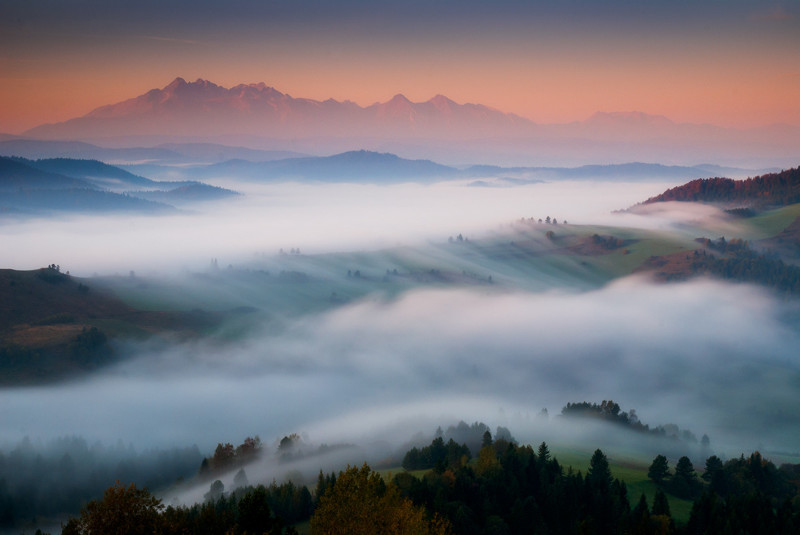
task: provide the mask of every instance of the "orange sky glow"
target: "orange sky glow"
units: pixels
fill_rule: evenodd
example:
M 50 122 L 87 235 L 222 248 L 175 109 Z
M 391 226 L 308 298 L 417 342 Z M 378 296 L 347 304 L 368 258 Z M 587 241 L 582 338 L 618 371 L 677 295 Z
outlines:
M 38 20 L 41 15 L 13 1 L 3 9 L 11 11 L 0 38 L 0 132 L 17 134 L 38 124 L 61 121 L 84 114 L 101 105 L 118 102 L 164 86 L 178 75 L 190 81 L 201 77 L 228 88 L 239 83 L 263 82 L 295 97 L 349 99 L 363 106 L 403 93 L 413 101 L 424 101 L 440 93 L 458 102 L 480 103 L 542 123 L 581 121 L 598 111 L 637 111 L 666 116 L 676 122 L 708 123 L 736 127 L 756 127 L 775 123 L 800 124 L 800 17 L 784 8 L 758 11 L 749 2 L 733 2 L 741 8 L 728 19 L 716 21 L 710 8 L 703 12 L 708 20 L 686 22 L 681 11 L 665 23 L 657 20 L 658 13 L 635 13 L 628 18 L 569 17 L 569 13 L 522 13 L 516 22 L 513 2 L 503 12 L 475 12 L 456 21 L 450 23 L 419 19 L 404 12 L 391 19 L 383 11 L 346 19 L 317 17 L 305 22 L 306 12 L 280 13 L 286 20 L 276 22 L 263 13 L 265 27 L 222 18 L 218 28 L 202 17 L 178 26 L 154 27 L 133 17 L 129 24 L 116 12 L 100 13 L 111 21 L 109 30 L 96 23 Z M 576 10 L 589 4 L 567 2 Z M 364 7 L 354 1 L 352 10 Z M 560 24 L 548 24 L 547 16 Z

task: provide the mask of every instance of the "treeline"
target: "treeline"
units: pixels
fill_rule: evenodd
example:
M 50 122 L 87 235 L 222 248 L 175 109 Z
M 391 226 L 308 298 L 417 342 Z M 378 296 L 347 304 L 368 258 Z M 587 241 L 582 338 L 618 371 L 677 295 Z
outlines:
M 109 447 L 98 443 L 90 445 L 80 437 L 64 437 L 45 444 L 35 444 L 26 438 L 8 450 L 0 452 L 0 528 L 12 528 L 42 517 L 54 517 L 78 511 L 87 501 L 102 496 L 105 489 L 116 480 L 136 481 L 151 488 L 161 488 L 195 475 L 202 456 L 196 446 L 163 450 L 151 450 L 139 452 L 120 443 Z
M 408 450 L 403 457 L 402 466 L 405 470 L 413 471 L 434 468 L 438 466 L 465 464 L 485 446 L 492 443 L 493 438 L 488 426 L 480 421 L 469 424 L 461 420 L 457 425 L 448 427 L 446 431 L 442 431 L 441 427 L 436 430 L 435 437 L 430 445 L 419 448 L 415 446 Z M 497 426 L 495 438 L 507 442 L 516 443 L 509 430 L 502 426 Z
M 668 189 L 663 193 L 647 200 L 643 204 L 672 201 L 738 204 L 746 206 L 762 208 L 766 207 L 783 206 L 800 202 L 800 167 L 749 178 L 745 180 L 735 180 L 719 177 L 693 180 L 683 185 Z
M 660 487 L 677 496 L 694 500 L 690 518 L 684 532 L 689 533 L 777 533 L 797 533 L 800 528 L 800 465 L 785 464 L 778 467 L 761 456 L 759 452 L 753 452 L 748 459 L 743 456 L 723 462 L 717 455 L 707 458 L 702 476 L 698 477 L 690 460 L 686 457 L 680 457 L 673 473 L 669 471 L 667 458 L 659 454 L 650 466 L 648 476 Z
M 748 459 L 743 456 L 723 462 L 716 454 L 707 458 L 702 475 L 699 479 L 689 458 L 684 456 L 678 460 L 674 473 L 670 472 L 668 461 L 664 455 L 657 455 L 649 467 L 648 478 L 677 496 L 689 499 L 697 498 L 704 491 L 714 493 L 724 499 L 737 496 L 746 496 L 760 494 L 777 504 L 794 498 L 797 494 L 800 483 L 800 465 L 783 464 L 778 468 L 770 461 L 763 458 L 759 452 L 753 452 Z
M 607 459 L 601 450 L 594 451 L 587 474 L 565 471 L 543 443 L 536 452 L 529 446 L 519 446 L 498 440 L 480 451 L 477 462 L 435 469 L 420 479 L 401 472 L 392 481 L 416 505 L 449 521 L 455 534 L 518 533 L 603 533 L 654 534 L 658 533 L 695 534 L 737 533 L 794 534 L 800 532 L 800 465 L 782 465 L 779 469 L 756 453 L 722 463 L 715 455 L 709 458 L 702 478 L 698 478 L 689 459 L 681 457 L 674 473 L 661 480 L 655 499 L 649 505 L 644 495 L 629 497 L 625 483 L 611 476 Z M 687 526 L 676 526 L 672 518 L 665 492 L 690 492 L 696 497 Z
M 452 465 L 466 464 L 472 456 L 470 450 L 465 444 L 459 445 L 451 438 L 446 444 L 441 437 L 436 437 L 430 445 L 420 448 L 414 447 L 405 454 L 402 463 L 404 469 L 409 471 L 420 470 Z
M 285 522 L 271 512 L 269 501 L 271 491 L 264 486 L 252 487 L 235 492 L 228 496 L 189 507 L 166 507 L 146 490 L 133 485 L 126 487 L 118 483 L 106 491 L 102 499 L 92 501 L 84 507 L 79 516 L 70 518 L 62 528 L 62 535 L 88 535 L 117 533 L 151 535 L 228 535 L 263 534 L 276 535 L 298 533 L 292 527 L 285 528 Z
M 723 237 L 715 241 L 700 237 L 699 242 L 712 251 L 718 252 L 719 256 L 713 253 L 708 253 L 704 250 L 696 250 L 693 254 L 690 265 L 692 275 L 705 274 L 729 280 L 756 283 L 773 289 L 783 294 L 794 295 L 800 294 L 800 267 L 786 264 L 776 256 L 758 253 L 752 250 L 747 242 L 740 239 L 733 239 L 726 241 Z
M 232 492 L 190 507 L 168 507 L 164 510 L 162 520 L 164 524 L 162 534 L 167 535 L 188 533 L 202 535 L 253 533 L 266 533 L 275 534 L 296 532 L 289 526 L 309 519 L 316 503 L 306 486 L 296 486 L 292 481 L 280 484 L 276 484 L 240 487 Z
M 642 423 L 639 419 L 634 408 L 629 411 L 623 411 L 619 404 L 611 400 L 603 400 L 600 404 L 583 401 L 574 403 L 569 402 L 562 408 L 561 415 L 568 418 L 580 417 L 596 419 L 623 426 L 634 431 L 683 441 L 689 443 L 695 444 L 699 441 L 692 432 L 686 429 L 682 430 L 675 424 L 658 425 L 652 428 L 647 424 Z M 707 448 L 710 444 L 710 438 L 704 434 L 700 441 L 701 445 Z
M 258 458 L 262 449 L 261 440 L 257 434 L 255 437 L 247 437 L 240 445 L 235 447 L 230 443 L 218 443 L 212 456 L 203 458 L 199 470 L 198 475 L 202 477 L 208 477 L 216 473 L 222 472 L 247 463 Z
M 118 485 L 107 490 L 102 500 L 93 501 L 65 525 L 62 534 L 112 533 L 196 534 L 295 533 L 290 524 L 310 520 L 312 534 L 389 534 L 398 533 L 487 535 L 512 533 L 627 534 L 633 535 L 742 533 L 797 534 L 800 526 L 800 465 L 775 466 L 757 454 L 724 462 L 713 456 L 707 460 L 704 476 L 698 479 L 690 461 L 682 457 L 673 475 L 665 464 L 652 504 L 643 495 L 629 497 L 626 483 L 612 476 L 607 456 L 599 449 L 593 453 L 586 473 L 565 470 L 543 442 L 537 449 L 490 438 L 474 460 L 464 464 L 463 459 L 441 462 L 421 478 L 403 471 L 388 481 L 366 466 L 349 468 L 336 474 L 320 474 L 314 493 L 289 483 L 241 488 L 189 507 L 167 507 L 144 490 Z M 697 495 L 687 525 L 675 525 L 665 491 L 673 491 L 669 482 L 680 478 L 693 482 Z

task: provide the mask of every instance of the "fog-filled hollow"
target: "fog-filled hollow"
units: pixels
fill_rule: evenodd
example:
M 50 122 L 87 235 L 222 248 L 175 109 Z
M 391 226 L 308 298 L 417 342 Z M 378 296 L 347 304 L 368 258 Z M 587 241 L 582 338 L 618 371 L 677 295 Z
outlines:
M 572 181 L 531 184 L 508 188 L 476 188 L 459 181 L 424 184 L 371 185 L 367 184 L 233 183 L 226 181 L 220 183 L 245 194 L 236 199 L 200 204 L 171 215 L 77 215 L 4 221 L 0 228 L 4 268 L 33 269 L 55 263 L 75 275 L 177 272 L 182 268 L 197 269 L 216 257 L 221 265 L 238 264 L 257 254 L 275 254 L 281 249 L 299 249 L 306 254 L 379 248 L 430 241 L 444 241 L 457 234 L 477 236 L 521 217 L 554 217 L 574 223 L 648 225 L 648 218 L 615 216 L 611 211 L 626 208 L 675 184 Z
M 317 443 L 364 443 L 379 437 L 399 441 L 443 419 L 486 420 L 489 425 L 506 425 L 497 415 L 535 415 L 544 407 L 556 415 L 567 402 L 614 400 L 625 409 L 635 409 L 643 422 L 655 425 L 674 423 L 699 435 L 708 434 L 716 446 L 735 450 L 795 448 L 800 432 L 794 397 L 800 378 L 795 352 L 800 336 L 787 317 L 797 317 L 794 309 L 755 287 L 704 281 L 665 286 L 630 277 L 596 290 L 581 292 L 490 292 L 458 289 L 412 291 L 392 299 L 367 298 L 336 309 L 291 320 L 279 332 L 263 330 L 237 340 L 210 344 L 191 342 L 162 346 L 128 344 L 125 362 L 80 381 L 42 387 L 0 390 L 1 443 L 27 436 L 47 438 L 75 434 L 107 442 L 123 441 L 141 447 L 196 444 L 209 453 L 215 444 L 257 434 L 268 441 L 293 432 L 304 433 Z

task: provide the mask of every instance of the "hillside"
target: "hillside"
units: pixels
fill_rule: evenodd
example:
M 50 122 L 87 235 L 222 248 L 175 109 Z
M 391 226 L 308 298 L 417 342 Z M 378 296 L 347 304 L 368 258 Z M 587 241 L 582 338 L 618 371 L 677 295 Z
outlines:
M 153 186 L 155 182 L 147 178 L 138 176 L 119 168 L 97 160 L 87 159 L 52 158 L 30 161 L 28 165 L 41 170 L 87 180 L 101 187 L 108 187 Z
M 378 181 L 382 182 L 402 180 L 421 181 L 456 177 L 460 173 L 456 169 L 427 160 L 412 160 L 401 158 L 393 154 L 361 150 L 347 152 L 326 157 L 293 158 L 274 161 L 252 162 L 241 160 L 233 160 L 210 166 L 196 173 L 201 176 L 234 176 L 253 180 L 274 179 L 308 180 L 326 182 L 347 182 Z
M 219 316 L 198 311 L 165 313 L 138 310 L 124 303 L 112 293 L 86 281 L 61 272 L 57 265 L 36 270 L 26 271 L 0 269 L 0 384 L 15 384 L 55 380 L 113 362 L 117 357 L 113 348 L 113 341 L 118 337 L 150 336 L 162 333 L 199 333 L 218 323 Z
M 43 189 L 90 188 L 95 188 L 89 182 L 50 170 L 37 168 L 30 161 L 17 158 L 0 157 L 0 191 L 11 191 L 30 188 Z
M 32 160 L 16 157 L 0 157 L 0 213 L 15 215 L 47 215 L 60 212 L 75 212 L 106 213 L 110 212 L 167 213 L 176 210 L 173 205 L 221 199 L 237 195 L 236 192 L 195 182 L 158 182 L 97 160 L 58 158 Z
M 745 207 L 759 209 L 784 206 L 800 202 L 800 167 L 763 175 L 741 180 L 735 180 L 719 177 L 693 180 L 683 185 L 669 189 L 661 194 L 646 200 L 642 204 L 650 204 L 669 201 L 714 203 L 733 208 Z
M 198 183 L 190 183 L 168 190 L 146 191 L 138 191 L 130 192 L 130 195 L 152 201 L 165 203 L 175 205 L 198 202 L 219 200 L 240 195 L 240 194 L 231 190 L 219 187 Z

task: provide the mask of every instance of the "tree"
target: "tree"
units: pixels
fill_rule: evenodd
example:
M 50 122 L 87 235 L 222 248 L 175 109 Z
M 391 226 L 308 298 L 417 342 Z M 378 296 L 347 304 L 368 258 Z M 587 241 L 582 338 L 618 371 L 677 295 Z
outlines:
M 549 449 L 545 442 L 542 442 L 539 446 L 537 454 L 541 463 L 545 463 L 550 460 L 550 454 Z
M 698 485 L 697 477 L 689 457 L 683 456 L 679 460 L 676 466 L 674 475 L 671 480 L 671 491 L 678 496 L 686 498 L 690 498 L 695 495 Z
M 448 524 L 436 515 L 430 522 L 425 517 L 424 508 L 414 506 L 410 500 L 402 497 L 394 484 L 385 484 L 382 478 L 365 463 L 361 468 L 351 467 L 340 473 L 334 484 L 320 500 L 315 513 L 311 516 L 310 529 L 316 535 L 348 535 L 371 534 L 377 535 L 402 534 L 444 534 L 448 532 Z
M 661 515 L 664 516 L 671 517 L 670 507 L 666 496 L 664 492 L 659 489 L 656 493 L 651 511 L 651 516 L 657 516 Z
M 268 502 L 267 492 L 265 486 L 259 486 L 249 491 L 243 496 L 238 505 L 239 512 L 238 527 L 240 533 L 252 534 L 281 533 L 281 522 L 272 517 Z
M 210 486 L 210 488 L 208 492 L 204 494 L 204 500 L 210 502 L 214 502 L 223 496 L 224 490 L 224 485 L 221 480 L 215 480 Z
M 71 518 L 64 527 L 64 533 L 83 535 L 93 535 L 97 534 L 112 535 L 149 535 L 159 532 L 161 521 L 160 513 L 164 507 L 160 500 L 151 495 L 147 489 L 138 489 L 134 483 L 127 487 L 118 482 L 106 490 L 102 499 L 90 501 L 82 510 L 79 518 Z
M 643 492 L 637 505 L 633 510 L 631 514 L 632 533 L 638 535 L 642 535 L 650 533 L 650 527 L 651 523 L 649 510 L 645 495 Z
M 487 429 L 483 434 L 482 439 L 482 448 L 487 446 L 491 446 L 493 443 L 491 432 Z
M 701 477 L 704 481 L 711 482 L 715 474 L 719 471 L 723 470 L 723 464 L 720 458 L 715 455 L 709 457 L 706 461 L 705 466 L 705 470 Z
M 233 487 L 235 488 L 248 487 L 249 483 L 247 476 L 243 468 L 241 468 L 234 477 L 233 482 Z
M 655 458 L 651 464 L 648 471 L 648 477 L 657 484 L 662 483 L 669 475 L 668 459 L 663 455 L 659 454 Z
M 598 490 L 607 492 L 611 488 L 612 478 L 607 458 L 601 450 L 597 449 L 594 453 L 590 461 L 590 466 L 586 478 L 586 483 L 592 488 Z

